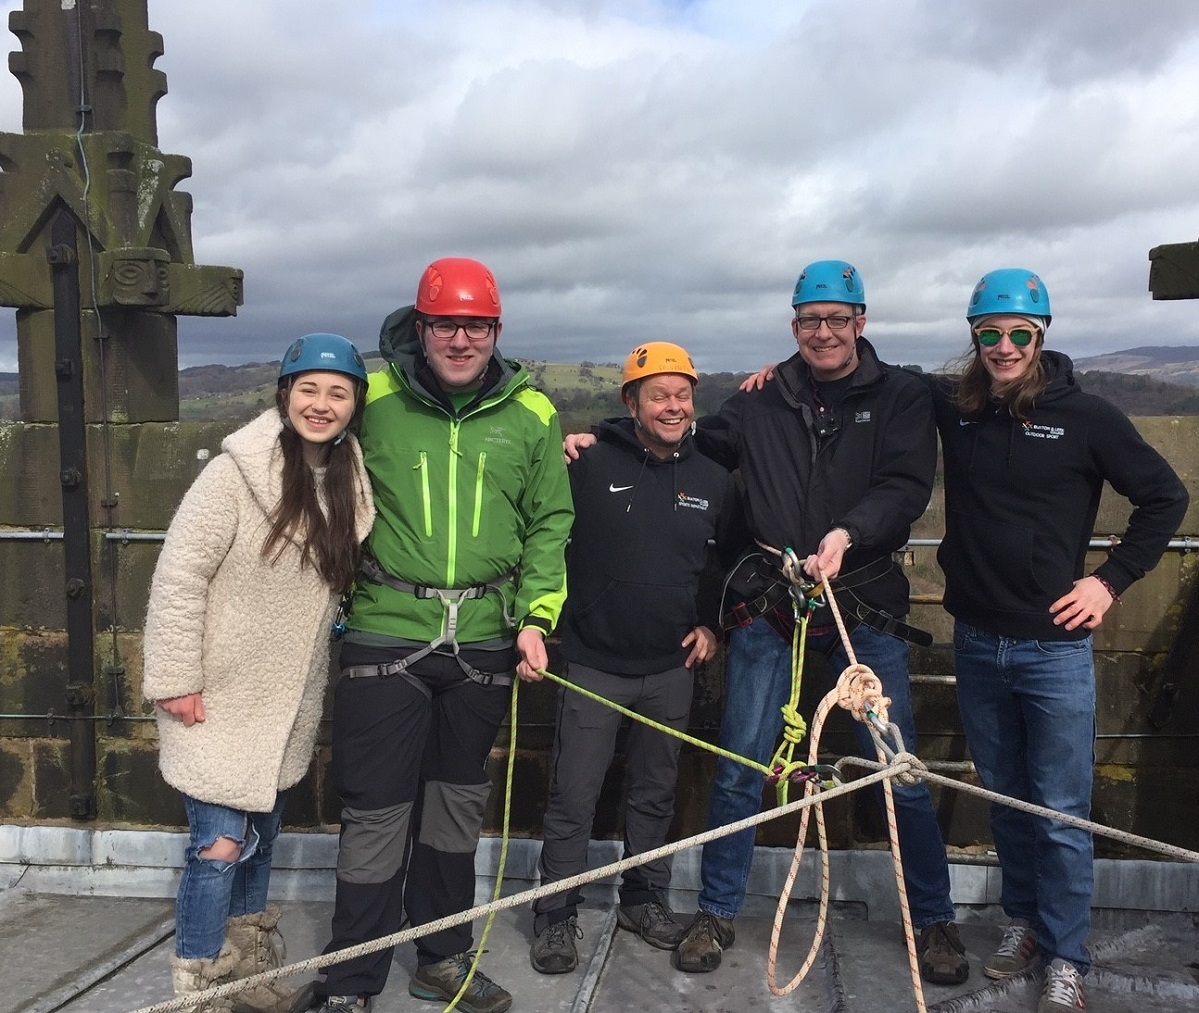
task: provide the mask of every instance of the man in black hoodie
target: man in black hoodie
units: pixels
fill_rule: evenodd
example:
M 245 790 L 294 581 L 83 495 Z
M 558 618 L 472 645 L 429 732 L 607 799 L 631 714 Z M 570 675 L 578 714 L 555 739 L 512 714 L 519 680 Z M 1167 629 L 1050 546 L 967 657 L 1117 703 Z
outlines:
M 559 632 L 571 682 L 678 731 L 686 728 L 691 704 L 694 666 L 715 655 L 717 617 L 700 616 L 697 603 L 699 577 L 706 564 L 709 538 L 725 551 L 737 551 L 734 484 L 727 470 L 695 452 L 692 439 L 693 389 L 699 378 L 686 350 L 667 342 L 651 342 L 634 349 L 624 366 L 622 396 L 630 417 L 606 421 L 593 428 L 599 443 L 568 468 L 576 513 L 567 560 L 569 595 Z M 595 810 L 622 715 L 573 691 L 560 689 L 552 764 L 553 776 L 544 824 L 544 842 L 539 866 L 543 885 L 585 872 Z M 664 845 L 672 819 L 680 740 L 634 721 L 628 733 L 626 755 L 629 785 L 626 803 L 624 851 L 626 858 Z M 660 949 L 673 949 L 686 931 L 667 904 L 670 861 L 661 860 L 626 871 L 620 890 L 619 925 Z M 578 889 L 536 901 L 531 963 L 542 974 L 568 973 L 577 967 Z
M 832 259 L 808 264 L 796 282 L 791 329 L 799 351 L 776 368 L 774 383 L 732 395 L 717 414 L 700 420 L 696 438 L 700 450 L 729 468 L 738 468 L 745 484 L 747 526 L 760 547 L 730 577 L 730 590 L 741 592 L 727 660 L 721 746 L 765 764 L 777 745 L 792 681 L 791 637 L 782 625 L 792 614 L 778 569 L 778 552 L 793 549 L 808 578 L 834 577 L 841 610 L 849 615 L 855 659 L 873 668 L 890 700 L 889 718 L 902 732 L 905 748 L 916 749 L 908 666 L 908 638 L 920 635 L 904 623 L 909 607 L 908 579 L 892 559 L 929 502 L 935 469 L 936 440 L 930 395 L 920 379 L 880 360 L 864 336 L 866 303 L 862 277 L 851 264 Z M 943 839 L 926 785 L 893 786 L 906 885 L 922 976 L 933 983 L 955 984 L 965 980 L 970 968 L 956 926 Z M 699 911 L 675 954 L 675 966 L 686 972 L 713 972 L 735 939 L 733 920 L 744 903 L 755 835 L 752 829 L 706 843 L 703 849 Z M 709 828 L 727 825 L 759 812 L 762 781 L 749 767 L 719 759 L 709 811 Z M 827 606 L 811 617 L 806 649 L 826 655 L 837 674 L 850 663 Z M 853 723 L 860 755 L 874 758 L 877 754 L 864 724 Z

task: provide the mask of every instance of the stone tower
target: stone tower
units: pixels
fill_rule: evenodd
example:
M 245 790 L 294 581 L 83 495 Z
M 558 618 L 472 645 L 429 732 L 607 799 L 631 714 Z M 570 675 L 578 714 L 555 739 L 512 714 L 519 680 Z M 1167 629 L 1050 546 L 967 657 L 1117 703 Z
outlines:
M 139 656 L 136 644 L 121 650 L 121 631 L 138 627 L 152 552 L 122 551 L 114 532 L 137 527 L 162 530 L 194 471 L 179 427 L 177 314 L 231 316 L 243 300 L 241 270 L 196 264 L 191 241 L 191 196 L 174 188 L 192 173 L 189 159 L 157 150 L 156 107 L 166 90 L 165 75 L 152 66 L 163 51 L 161 36 L 148 29 L 146 0 L 28 0 L 8 21 L 22 48 L 10 54 L 9 67 L 23 89 L 23 133 L 0 133 L 0 305 L 16 308 L 22 423 L 0 431 L 0 570 L 17 578 L 0 582 L 0 652 L 8 669 L 0 681 L 0 809 L 87 818 L 101 814 L 97 786 L 122 774 L 121 749 L 105 749 L 104 733 L 120 735 L 141 718 L 124 705 L 137 681 L 127 677 L 124 659 Z

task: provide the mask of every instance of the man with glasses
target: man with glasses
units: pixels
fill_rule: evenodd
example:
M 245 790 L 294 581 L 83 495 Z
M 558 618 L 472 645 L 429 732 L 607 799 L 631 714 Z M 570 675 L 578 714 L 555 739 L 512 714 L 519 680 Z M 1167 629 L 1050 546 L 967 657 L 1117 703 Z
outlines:
M 405 916 L 417 926 L 469 909 L 475 896 L 474 858 L 490 791 L 487 759 L 508 708 L 514 675 L 534 682 L 548 663 L 544 640 L 558 620 L 565 596 L 565 547 L 574 515 L 557 414 L 546 397 L 529 386 L 526 369 L 499 356 L 501 298 L 492 271 L 474 259 L 448 258 L 431 263 L 420 280 L 415 305 L 396 310 L 384 323 L 379 344 L 388 367 L 370 375 L 360 438 L 377 511 L 353 597 L 334 695 L 332 771 L 343 807 L 330 952 L 397 932 Z M 474 963 L 470 924 L 420 937 L 410 995 L 444 1004 L 454 998 Z M 321 1013 L 360 1013 L 385 986 L 393 950 L 387 950 L 328 966 Z M 469 1013 L 505 1013 L 512 996 L 478 969 L 457 1007 Z
M 793 612 L 778 554 L 791 549 L 808 579 L 833 578 L 858 662 L 871 666 L 891 700 L 889 715 L 910 751 L 916 747 L 908 673 L 909 640 L 927 637 L 907 625 L 909 582 L 891 556 L 906 544 L 911 523 L 922 514 L 930 498 L 936 462 L 936 441 L 930 395 L 921 379 L 880 361 L 863 334 L 866 321 L 864 285 L 855 267 L 843 261 L 819 261 L 803 269 L 794 288 L 792 330 L 799 352 L 778 366 L 772 383 L 733 395 L 716 415 L 699 419 L 696 441 L 701 450 L 729 468 L 739 468 L 745 484 L 749 527 L 760 549 L 743 559 L 730 576 L 729 588 L 737 596 L 725 625 L 730 626 L 721 746 L 764 764 L 775 751 L 791 689 Z M 894 792 L 908 899 L 918 937 L 922 977 L 936 984 L 964 982 L 970 969 L 956 928 L 944 844 L 927 787 L 894 785 Z M 755 836 L 753 828 L 704 845 L 697 915 L 675 953 L 675 966 L 690 973 L 716 970 L 735 937 L 733 920 L 744 904 Z M 739 763 L 718 759 L 708 826 L 724 826 L 757 813 L 762 803 L 762 776 Z M 850 664 L 827 605 L 820 607 L 810 620 L 807 647 L 828 657 L 835 674 Z M 853 722 L 859 753 L 874 760 L 878 754 L 864 724 Z

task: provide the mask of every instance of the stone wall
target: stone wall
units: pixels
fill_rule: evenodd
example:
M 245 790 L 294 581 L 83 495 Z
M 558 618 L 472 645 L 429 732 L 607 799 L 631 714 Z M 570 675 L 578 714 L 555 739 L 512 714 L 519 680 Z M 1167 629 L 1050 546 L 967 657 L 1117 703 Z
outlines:
M 94 727 L 98 760 L 96 791 L 99 824 L 112 827 L 177 827 L 185 824 L 181 803 L 156 772 L 156 729 L 140 690 L 140 631 L 158 542 L 134 540 L 164 530 L 182 493 L 197 473 L 197 451 L 217 452 L 225 426 L 146 422 L 113 428 L 109 450 L 101 426 L 89 426 L 89 461 L 111 457 L 114 488 L 121 491 L 120 518 L 133 536 L 93 529 L 93 573 L 97 587 Z M 70 737 L 64 699 L 67 673 L 61 541 L 6 539 L 16 531 L 52 529 L 60 522 L 56 427 L 46 424 L 0 425 L 0 625 L 0 820 L 17 823 L 69 822 Z M 1097 635 L 1099 698 L 1095 817 L 1103 822 L 1190 848 L 1199 848 L 1199 823 L 1178 816 L 1199 809 L 1199 729 L 1193 682 L 1165 728 L 1148 722 L 1164 665 L 1195 583 L 1196 554 L 1170 552 L 1155 572 L 1131 590 Z M 941 588 L 932 548 L 914 548 L 908 566 L 916 593 L 911 622 L 934 633 L 936 645 L 913 653 L 921 757 L 939 761 L 968 761 L 952 685 L 920 678 L 952 675 L 951 623 L 933 599 Z M 516 732 L 516 777 L 511 825 L 516 836 L 538 836 L 546 796 L 555 689 L 544 684 L 521 687 Z M 289 800 L 288 823 L 296 829 L 330 829 L 340 806 L 330 787 L 328 729 L 326 721 L 313 768 Z M 703 830 L 714 761 L 710 753 L 683 747 L 675 831 L 685 835 Z M 1136 423 L 1194 489 L 1199 468 L 1199 418 L 1151 418 Z M 988 842 L 986 806 L 957 791 L 934 791 L 948 843 L 955 849 L 985 850 Z M 882 840 L 882 828 L 864 797 L 830 804 L 830 832 L 835 847 Z M 690 731 L 700 738 L 715 739 L 719 727 L 723 656 L 699 671 Z M 619 835 L 622 768 L 618 759 L 606 781 L 594 833 L 600 839 Z M 1128 505 L 1108 491 L 1095 532 L 1100 538 L 1124 530 Z M 832 677 L 809 658 L 802 709 L 809 715 Z M 760 845 L 792 845 L 798 820 L 769 822 L 759 833 Z M 848 747 L 848 719 L 837 713 L 824 734 L 825 752 L 838 754 Z M 913 537 L 939 537 L 943 516 L 939 491 Z M 492 754 L 492 778 L 501 786 L 510 742 L 506 729 Z M 487 827 L 497 829 L 502 815 L 502 791 L 494 792 Z M 1199 533 L 1199 505 L 1192 505 L 1183 533 Z M 719 574 L 711 568 L 704 593 L 719 594 Z M 1125 853 L 1099 841 L 1100 854 Z

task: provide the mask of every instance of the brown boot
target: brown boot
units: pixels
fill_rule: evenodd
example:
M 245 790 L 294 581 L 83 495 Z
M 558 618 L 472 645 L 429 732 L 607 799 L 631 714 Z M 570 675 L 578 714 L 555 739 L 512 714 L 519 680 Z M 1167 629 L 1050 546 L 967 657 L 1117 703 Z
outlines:
M 171 975 L 173 987 L 176 996 L 203 991 L 232 981 L 232 970 L 236 965 L 236 958 L 226 946 L 217 957 L 212 959 L 171 957 Z M 231 998 L 226 997 L 201 1002 L 188 1008 L 192 1013 L 229 1013 L 233 1008 Z
M 281 913 L 277 907 L 269 906 L 266 911 L 229 918 L 226 930 L 226 944 L 236 961 L 231 980 L 238 980 L 283 966 L 286 958 L 286 945 L 277 928 Z M 309 1007 L 312 997 L 312 984 L 297 988 L 286 978 L 281 977 L 246 989 L 231 996 L 233 1013 L 296 1013 Z

